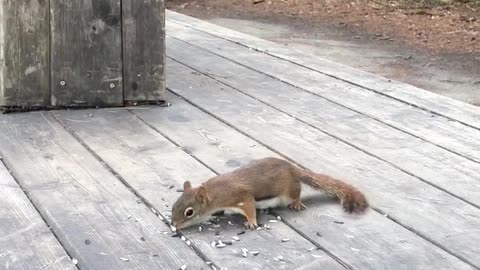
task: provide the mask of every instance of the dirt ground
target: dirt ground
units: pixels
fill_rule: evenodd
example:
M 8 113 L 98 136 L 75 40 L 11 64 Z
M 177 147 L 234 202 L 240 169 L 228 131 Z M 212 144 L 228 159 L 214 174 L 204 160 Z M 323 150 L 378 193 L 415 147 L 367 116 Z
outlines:
M 251 0 L 167 0 L 167 8 L 185 14 L 266 39 L 285 44 L 331 60 L 412 84 L 425 89 L 476 105 L 480 105 L 480 4 L 451 3 L 430 6 L 418 4 L 408 5 L 403 2 L 376 0 Z M 449 1 L 447 0 L 429 0 L 433 1 Z
M 480 5 L 460 3 L 444 5 L 427 6 L 418 4 L 409 4 L 393 1 L 374 1 L 358 0 L 354 1 L 338 0 L 206 0 L 202 1 L 194 0 L 170 0 L 166 2 L 168 7 L 196 15 L 206 15 L 210 13 L 229 17 L 234 16 L 251 16 L 267 18 L 278 18 L 282 17 L 301 18 L 307 23 L 335 25 L 348 27 L 362 34 L 366 33 L 372 35 L 379 40 L 397 41 L 411 45 L 426 48 L 434 52 L 449 53 L 480 53 Z
M 408 4 L 404 2 L 377 0 L 208 0 L 167 0 L 167 8 L 179 12 L 270 40 L 283 43 L 319 56 L 394 79 L 404 81 L 413 85 L 476 105 L 480 105 L 480 4 L 450 3 L 438 5 Z

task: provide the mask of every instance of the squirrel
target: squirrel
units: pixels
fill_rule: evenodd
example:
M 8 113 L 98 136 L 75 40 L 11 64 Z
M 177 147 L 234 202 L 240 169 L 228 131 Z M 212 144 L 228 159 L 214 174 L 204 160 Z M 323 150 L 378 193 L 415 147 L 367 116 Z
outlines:
M 338 198 L 344 210 L 349 213 L 362 213 L 369 207 L 369 203 L 363 194 L 354 187 L 344 182 L 323 174 L 314 173 L 300 168 L 282 159 L 270 157 L 252 161 L 248 164 L 233 171 L 213 177 L 194 189 L 189 181 L 185 181 L 183 185 L 183 193 L 172 207 L 172 226 L 178 229 L 183 229 L 208 220 L 212 215 L 223 211 L 226 215 L 238 213 L 246 218 L 245 226 L 250 229 L 258 228 L 256 217 L 256 209 L 263 209 L 288 206 L 291 210 L 300 211 L 306 208 L 300 198 L 301 182 L 317 190 L 321 190 Z

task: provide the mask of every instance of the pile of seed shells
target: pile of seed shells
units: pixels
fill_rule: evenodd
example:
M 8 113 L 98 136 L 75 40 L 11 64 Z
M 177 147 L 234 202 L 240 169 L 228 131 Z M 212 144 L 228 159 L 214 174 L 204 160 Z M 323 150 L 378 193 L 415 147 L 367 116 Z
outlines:
M 227 239 L 222 235 L 218 229 L 222 226 L 218 223 L 220 223 L 220 219 L 226 219 L 226 216 L 216 216 L 198 226 L 198 231 L 201 232 L 206 228 L 210 231 L 214 231 L 217 239 L 211 240 L 211 246 L 220 249 L 233 245 L 240 240 L 240 236 L 246 233 L 245 229 L 240 231 L 237 234 Z M 246 258 L 250 256 L 256 256 L 260 254 L 260 251 L 256 250 L 249 250 L 246 248 L 241 248 L 241 256 Z M 189 246 L 191 246 L 191 241 L 184 236 L 178 233 L 175 227 L 171 226 L 170 228 L 173 233 L 172 237 L 179 237 Z M 259 224 L 256 230 L 268 230 L 272 228 L 267 224 Z M 277 223 L 282 220 L 280 216 L 277 216 L 276 219 L 272 219 L 268 220 L 268 223 Z M 276 261 L 283 261 L 284 257 L 280 255 L 273 258 Z M 214 270 L 219 269 L 214 266 L 212 262 L 206 262 Z M 283 238 L 280 242 L 287 242 L 291 240 L 287 238 Z M 235 226 L 235 224 L 230 221 L 227 221 L 228 225 Z M 179 268 L 182 270 L 186 270 L 186 265 L 183 265 Z M 308 250 L 311 251 L 317 248 L 312 248 Z M 226 268 L 222 268 L 219 270 L 227 270 Z

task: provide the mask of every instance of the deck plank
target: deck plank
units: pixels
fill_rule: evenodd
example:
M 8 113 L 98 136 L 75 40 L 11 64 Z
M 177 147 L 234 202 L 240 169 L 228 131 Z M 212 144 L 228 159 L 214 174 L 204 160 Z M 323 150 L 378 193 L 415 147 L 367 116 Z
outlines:
M 0 268 L 5 270 L 14 269 L 36 270 L 37 269 L 56 269 L 60 270 L 69 269 L 77 269 L 73 262 L 47 226 L 21 189 L 10 174 L 5 166 L 0 161 Z
M 56 233 L 58 238 L 70 255 L 78 261 L 78 267 L 82 269 L 178 269 L 183 263 L 194 269 L 207 266 L 195 253 L 179 239 L 170 237 L 168 226 L 158 218 L 126 187 L 69 134 L 47 113 L 27 113 L 0 116 L 0 148 L 6 163 L 48 223 Z
M 393 99 L 329 77 L 312 70 L 307 69 L 260 52 L 255 52 L 234 43 L 167 21 L 168 35 L 190 43 L 194 45 L 210 51 L 255 70 L 273 77 L 341 105 L 383 122 L 391 126 L 430 142 L 475 161 L 480 163 L 480 130 L 469 127 L 460 123 L 417 108 Z
M 282 218 L 310 237 L 356 269 L 389 269 L 394 264 L 396 269 L 426 269 L 431 267 L 458 268 L 468 267 L 455 258 L 383 216 L 373 211 L 360 218 L 343 213 L 337 202 L 333 202 L 318 194 L 305 189 L 303 196 L 307 205 L 307 210 L 300 213 L 293 213 L 287 210 L 279 212 Z M 279 157 L 276 153 L 268 150 L 257 142 L 245 136 L 191 105 L 183 100 L 171 95 L 167 97 L 173 105 L 169 108 L 163 109 L 154 108 L 147 110 L 134 110 L 135 114 L 176 142 L 194 156 L 217 171 L 223 173 L 233 170 L 232 164 L 239 166 L 246 164 L 250 159 L 261 158 L 267 155 Z M 341 220 L 344 224 L 334 223 Z
M 452 194 L 475 206 L 480 208 L 480 164 L 464 158 L 432 144 L 391 127 L 380 122 L 314 95 L 303 91 L 277 80 L 239 65 L 176 39 L 170 38 L 168 42 L 168 55 L 175 60 L 185 64 L 199 72 L 228 85 L 243 93 L 257 99 L 278 110 L 291 115 L 342 141 L 383 160 L 394 166 Z
M 215 174 L 165 138 L 143 123 L 134 115 L 123 109 L 75 111 L 56 112 L 57 117 L 80 138 L 139 193 L 162 213 L 170 213 L 171 207 L 180 194 L 174 191 L 182 186 L 183 181 L 188 180 L 197 185 Z M 211 246 L 212 240 L 217 239 L 214 232 L 218 230 L 227 240 L 232 236 L 243 230 L 243 218 L 233 219 L 232 226 L 224 220 L 221 228 L 206 226 L 201 233 L 196 227 L 183 231 L 187 238 L 205 254 L 208 258 L 221 267 L 232 269 L 284 269 L 290 265 L 300 266 L 305 264 L 305 269 L 316 269 L 320 266 L 324 269 L 345 269 L 321 250 L 313 251 L 307 250 L 315 246 L 282 223 L 271 223 L 272 229 L 250 232 L 239 236 L 242 240 L 222 249 Z M 260 251 L 260 256 L 239 260 L 242 256 L 241 248 Z M 221 151 L 227 153 L 230 146 L 217 143 L 216 147 Z M 276 217 L 261 215 L 259 222 L 264 223 Z M 177 118 L 178 124 L 183 126 L 182 118 Z M 282 243 L 281 239 L 289 238 L 290 241 Z M 283 260 L 275 260 L 279 256 L 283 256 Z M 274 243 L 278 243 L 275 249 L 271 248 Z
M 475 106 L 421 89 L 408 84 L 392 80 L 367 72 L 315 56 L 292 48 L 285 45 L 272 42 L 216 25 L 208 22 L 167 10 L 166 15 L 167 20 L 177 22 L 194 29 L 202 31 L 242 45 L 253 50 L 259 51 L 277 58 L 294 63 L 298 66 L 304 66 L 317 72 L 349 83 L 389 97 L 417 107 L 422 108 L 461 122 L 474 127 L 480 130 L 480 109 Z
M 276 150 L 310 169 L 328 173 L 340 178 L 352 181 L 364 191 L 372 201 L 372 205 L 392 219 L 453 253 L 474 265 L 480 267 L 480 258 L 476 255 L 480 251 L 480 247 L 476 244 L 480 239 L 480 210 L 393 167 L 388 164 L 351 147 L 259 102 L 211 79 L 202 75 L 192 76 L 192 70 L 173 61 L 168 61 L 167 78 L 171 78 L 167 84 L 168 88 L 226 122 L 271 148 Z M 179 81 L 173 78 L 184 78 Z

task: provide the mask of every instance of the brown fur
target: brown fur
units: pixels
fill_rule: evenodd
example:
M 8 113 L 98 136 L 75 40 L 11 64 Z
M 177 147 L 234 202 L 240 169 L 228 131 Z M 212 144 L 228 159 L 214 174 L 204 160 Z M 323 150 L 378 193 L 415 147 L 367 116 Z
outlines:
M 352 186 L 346 183 L 326 175 L 310 172 L 297 167 L 287 161 L 276 158 L 266 158 L 256 160 L 232 172 L 216 176 L 210 179 L 197 188 L 192 188 L 188 180 L 184 185 L 184 192 L 174 205 L 172 212 L 172 220 L 177 228 L 181 229 L 205 220 L 217 209 L 237 209 L 247 218 L 246 226 L 253 229 L 257 226 L 255 202 L 265 199 L 279 197 L 288 197 L 293 201 L 288 207 L 293 210 L 302 210 L 306 208 L 300 200 L 301 183 L 306 184 L 317 190 L 321 190 L 340 199 L 343 209 L 350 213 L 355 212 L 360 213 L 365 211 L 369 205 L 364 195 Z M 192 208 L 195 214 L 191 217 L 185 217 L 187 208 Z

